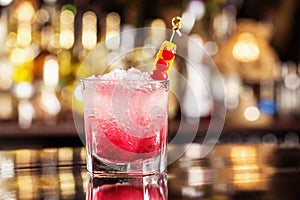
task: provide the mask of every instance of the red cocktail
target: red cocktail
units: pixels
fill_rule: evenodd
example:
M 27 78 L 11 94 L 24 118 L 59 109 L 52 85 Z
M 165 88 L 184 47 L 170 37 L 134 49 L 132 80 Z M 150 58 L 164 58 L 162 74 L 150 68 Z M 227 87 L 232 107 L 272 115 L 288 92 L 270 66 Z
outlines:
M 132 68 L 126 71 L 124 70 L 115 70 L 108 74 L 102 76 L 89 78 L 81 80 L 83 95 L 86 141 L 88 154 L 87 158 L 88 170 L 94 174 L 110 172 L 136 174 L 149 174 L 163 171 L 166 167 L 166 157 L 167 135 L 168 127 L 167 123 L 168 109 L 168 80 L 153 80 L 148 73 L 143 73 L 136 69 Z

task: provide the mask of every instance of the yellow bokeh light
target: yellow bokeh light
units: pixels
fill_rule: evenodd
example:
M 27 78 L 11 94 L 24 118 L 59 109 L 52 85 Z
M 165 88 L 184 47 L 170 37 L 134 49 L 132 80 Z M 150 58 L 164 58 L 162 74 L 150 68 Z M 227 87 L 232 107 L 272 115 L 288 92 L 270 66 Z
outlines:
M 10 59 L 11 61 L 14 66 L 13 76 L 13 80 L 16 82 L 28 82 L 32 81 L 33 77 L 32 71 L 34 54 L 33 50 L 30 48 L 16 48 L 11 51 Z
M 106 18 L 106 38 L 105 43 L 107 48 L 112 50 L 117 49 L 120 45 L 120 17 L 118 13 L 112 12 L 113 13 L 109 13 Z
M 57 49 L 60 48 L 60 34 L 58 33 L 54 33 L 51 38 L 50 40 L 49 47 L 49 48 L 53 49 Z
M 97 42 L 97 35 L 95 31 L 89 30 L 85 30 L 87 31 L 83 31 L 82 38 L 82 44 L 84 48 L 90 50 L 94 48 L 96 46 Z
M 33 19 L 35 15 L 35 11 L 32 5 L 32 4 L 27 1 L 23 1 L 15 11 L 17 19 L 19 20 L 17 21 L 24 22 L 31 22 Z
M 107 32 L 114 31 L 119 31 L 120 27 L 120 19 L 121 21 L 119 14 L 114 12 L 110 13 L 109 13 L 106 18 L 106 30 Z
M 6 42 L 6 48 L 11 49 L 15 47 L 16 46 L 17 38 L 17 34 L 14 32 L 10 32 L 7 37 Z
M 18 102 L 18 121 L 19 127 L 23 129 L 27 129 L 31 127 L 35 113 L 35 110 L 33 104 L 26 98 L 31 98 L 29 97 L 25 98 L 27 99 L 23 99 Z M 20 98 L 19 96 L 18 98 Z
M 254 35 L 248 32 L 247 32 L 240 34 L 232 50 L 233 57 L 237 60 L 241 62 L 246 62 L 255 61 L 259 58 L 260 54 L 260 50 L 256 39 Z
M 60 71 L 59 71 L 61 76 L 66 76 L 72 73 L 73 68 L 72 65 L 71 61 L 72 57 L 71 52 L 69 51 L 62 51 L 56 56 L 58 56 L 58 60 L 60 65 Z
M 12 63 L 16 64 L 20 64 L 25 62 L 26 60 L 26 50 L 24 50 L 26 49 L 16 48 L 12 50 L 11 55 L 11 59 Z
M 19 83 L 14 85 L 13 89 L 12 91 L 17 98 L 22 99 L 27 99 L 31 97 L 34 93 L 34 88 L 32 84 L 28 82 L 23 82 L 19 81 Z M 25 103 L 24 101 L 23 104 L 20 104 L 22 108 L 22 105 L 26 105 L 31 103 L 29 102 Z M 29 106 L 24 106 L 27 107 Z
M 31 26 L 31 24 L 27 23 L 20 23 L 19 25 L 18 23 L 17 38 L 17 44 L 22 47 L 25 47 L 30 45 L 32 40 L 31 29 L 32 31 Z
M 12 50 L 10 58 L 12 62 L 12 63 L 16 65 L 21 64 L 28 61 L 32 61 L 34 57 L 34 53 L 32 49 L 28 48 L 16 48 Z
M 84 14 L 82 20 L 82 44 L 84 48 L 90 50 L 96 46 L 97 40 L 97 18 L 94 12 L 89 11 L 85 13 Z
M 111 31 L 106 34 L 106 38 L 105 43 L 107 48 L 113 50 L 117 49 L 120 45 L 120 32 L 116 31 Z
M 86 12 L 85 12 L 82 19 L 82 24 L 83 30 L 95 30 L 96 32 L 97 26 L 97 17 L 95 13 L 90 11 Z
M 59 42 L 61 47 L 67 49 L 71 49 L 74 44 L 74 17 L 75 19 L 74 13 L 69 10 L 63 10 L 60 15 L 60 33 Z
M 68 27 L 72 28 L 73 26 L 75 16 L 74 16 L 73 12 L 72 12 L 69 10 L 65 10 L 61 12 L 60 19 L 60 25 L 64 27 Z
M 19 67 L 14 71 L 13 78 L 13 80 L 16 82 L 31 82 L 33 78 L 33 76 L 31 70 L 27 68 Z
M 50 87 L 54 87 L 58 84 L 59 80 L 59 65 L 57 60 L 55 56 L 47 56 L 45 60 L 43 75 L 44 83 L 45 85 Z
M 73 30 L 65 29 L 63 30 L 61 30 L 59 41 L 60 42 L 60 46 L 63 48 L 68 49 L 72 48 L 72 47 L 74 43 L 74 32 Z
M 164 28 L 166 28 L 166 26 L 165 22 L 161 19 L 157 18 L 159 19 L 154 19 L 151 23 L 151 27 Z
M 36 19 L 35 19 L 38 23 L 42 24 L 47 22 L 48 20 L 49 22 L 50 16 L 47 10 L 45 9 L 41 9 L 37 11 L 36 15 Z

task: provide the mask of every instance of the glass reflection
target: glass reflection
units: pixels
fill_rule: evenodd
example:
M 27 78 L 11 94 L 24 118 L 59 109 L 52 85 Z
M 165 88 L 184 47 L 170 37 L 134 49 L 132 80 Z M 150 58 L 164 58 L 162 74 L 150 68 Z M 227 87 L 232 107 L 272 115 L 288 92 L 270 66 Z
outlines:
M 193 143 L 184 154 L 184 155 L 172 164 L 168 166 L 168 171 L 169 199 L 209 199 L 213 198 L 212 194 L 214 178 L 215 178 L 215 173 L 211 167 L 210 161 L 207 157 L 200 159 L 200 152 L 203 147 L 199 144 Z M 175 146 L 169 146 L 172 148 Z M 185 146 L 180 146 L 183 148 Z
M 13 178 L 15 176 L 14 167 L 15 167 L 14 158 L 12 156 L 6 155 L 3 152 L 1 156 L 0 154 L 0 178 L 5 179 L 9 178 Z
M 167 184 L 167 178 L 166 173 L 159 174 L 155 175 L 144 176 L 140 176 L 112 177 L 93 177 L 88 173 L 87 175 L 88 181 L 86 197 L 86 200 L 102 200 L 106 199 L 115 200 L 125 200 L 131 199 L 148 200 L 152 199 L 159 200 L 163 200 L 168 199 Z

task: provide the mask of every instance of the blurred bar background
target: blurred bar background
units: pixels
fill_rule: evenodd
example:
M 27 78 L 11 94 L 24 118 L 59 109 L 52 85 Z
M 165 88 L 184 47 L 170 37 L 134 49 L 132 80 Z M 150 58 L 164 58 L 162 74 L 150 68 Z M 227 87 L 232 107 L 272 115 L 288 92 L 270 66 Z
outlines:
M 94 0 L 0 0 L 0 131 L 1 145 L 8 146 L 15 143 L 15 138 L 23 138 L 22 143 L 31 142 L 39 143 L 41 138 L 47 137 L 46 143 L 60 144 L 60 141 L 69 142 L 68 145 L 74 145 L 79 143 L 63 139 L 77 137 L 72 114 L 72 105 L 73 85 L 80 65 L 91 50 L 100 42 L 106 41 L 107 52 L 102 55 L 106 56 L 120 46 L 120 41 L 109 42 L 108 38 L 118 34 L 123 30 L 141 27 L 155 27 L 170 28 L 170 22 L 173 16 L 180 15 L 183 19 L 182 32 L 194 38 L 213 59 L 222 75 L 225 89 L 227 115 L 222 138 L 223 142 L 265 142 L 269 143 L 290 142 L 299 142 L 300 118 L 300 32 L 299 28 L 300 12 L 300 3 L 296 0 L 261 0 L 165 0 L 161 1 L 129 0 L 98 1 Z M 210 119 L 210 113 L 214 106 L 206 96 L 206 92 L 200 93 L 199 100 L 204 107 L 198 113 L 202 117 L 198 135 L 205 133 Z M 175 133 L 181 115 L 177 99 L 170 97 L 170 132 Z M 203 72 L 205 76 L 212 76 L 204 67 Z M 75 109 L 81 113 L 80 106 L 75 102 Z M 196 82 L 195 87 L 201 90 L 203 86 Z M 192 72 L 182 70 L 183 74 L 187 75 Z M 62 140 L 55 140 L 58 136 Z
M 202 107 L 196 113 L 194 105 L 180 105 L 174 94 L 170 94 L 169 133 L 170 139 L 176 134 L 182 114 L 188 118 L 201 117 L 198 133 L 192 146 L 185 151 L 185 141 L 182 137 L 182 144 L 171 144 L 168 150 L 186 152 L 177 161 L 168 166 L 168 183 L 169 199 L 299 199 L 300 167 L 299 150 L 300 122 L 300 1 L 294 0 L 100 0 L 0 0 L 0 184 L 0 196 L 4 199 L 83 199 L 89 187 L 85 169 L 86 152 L 74 126 L 72 109 L 82 116 L 81 104 L 73 95 L 74 83 L 78 69 L 88 54 L 99 42 L 104 42 L 107 50 L 100 55 L 107 58 L 122 45 L 123 38 L 113 41 L 108 39 L 124 30 L 142 27 L 153 27 L 170 28 L 170 22 L 173 16 L 180 15 L 183 19 L 182 32 L 190 37 L 203 48 L 216 64 L 222 75 L 226 98 L 226 119 L 219 143 L 215 146 L 207 157 L 200 159 L 201 143 L 210 123 L 211 111 L 215 108 L 204 83 L 193 77 L 194 71 L 177 56 L 173 67 L 188 78 Z M 214 78 L 201 53 L 193 51 L 192 45 L 186 44 L 189 58 L 201 60 L 201 71 L 206 80 L 211 80 L 210 84 L 215 85 Z M 153 39 L 142 41 L 145 46 L 163 40 L 160 36 L 153 33 Z M 175 76 L 171 75 L 174 89 L 183 90 Z M 134 46 L 134 35 L 126 39 L 127 47 Z M 187 135 L 190 131 L 189 124 L 182 121 L 183 129 Z M 183 94 L 184 102 L 189 102 L 190 94 L 188 90 Z M 144 54 L 138 61 L 149 58 Z

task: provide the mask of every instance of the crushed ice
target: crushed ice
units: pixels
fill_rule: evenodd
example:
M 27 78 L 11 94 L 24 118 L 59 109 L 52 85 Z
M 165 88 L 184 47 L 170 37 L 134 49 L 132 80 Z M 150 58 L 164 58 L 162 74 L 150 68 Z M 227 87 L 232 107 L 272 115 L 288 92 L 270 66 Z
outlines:
M 129 89 L 135 89 L 139 88 L 144 90 L 151 91 L 151 90 L 160 88 L 163 86 L 158 82 L 153 82 L 149 85 L 149 81 L 153 81 L 153 80 L 148 72 L 143 72 L 138 69 L 134 68 L 131 68 L 127 70 L 121 69 L 115 69 L 111 71 L 112 72 L 96 77 L 101 80 L 110 81 L 119 81 L 121 82 L 118 83 L 123 84 L 123 82 L 122 81 L 126 81 L 126 85 L 125 82 L 124 82 L 124 87 L 128 88 Z
M 103 80 L 127 80 L 132 81 L 141 80 L 150 81 L 148 80 L 153 80 L 150 76 L 150 74 L 146 72 L 142 72 L 138 69 L 134 68 L 131 68 L 127 70 L 121 69 L 115 69 L 113 70 L 109 73 L 102 75 L 98 76 Z

